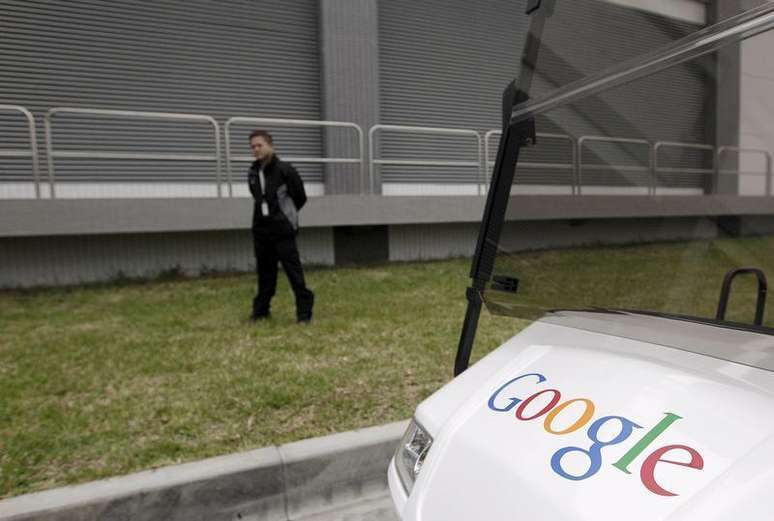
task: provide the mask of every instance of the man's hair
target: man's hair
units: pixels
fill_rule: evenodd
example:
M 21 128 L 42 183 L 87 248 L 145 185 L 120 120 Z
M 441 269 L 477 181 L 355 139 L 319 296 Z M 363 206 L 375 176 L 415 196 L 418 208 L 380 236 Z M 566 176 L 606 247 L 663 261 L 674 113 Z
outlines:
M 273 138 L 270 133 L 264 130 L 253 130 L 249 137 L 248 142 L 251 142 L 254 137 L 262 137 L 269 145 L 273 145 Z

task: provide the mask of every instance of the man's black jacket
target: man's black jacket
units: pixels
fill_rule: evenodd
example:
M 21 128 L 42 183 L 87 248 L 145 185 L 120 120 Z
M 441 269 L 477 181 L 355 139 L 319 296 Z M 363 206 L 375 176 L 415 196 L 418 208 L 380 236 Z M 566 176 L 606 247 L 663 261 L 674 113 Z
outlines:
M 298 212 L 304 205 L 307 199 L 303 182 L 295 168 L 289 163 L 283 162 L 275 154 L 268 164 L 264 167 L 265 193 L 262 192 L 259 177 L 260 164 L 255 160 L 248 172 L 248 183 L 250 191 L 254 199 L 254 207 L 252 229 L 254 233 L 264 235 L 294 235 L 298 228 Z M 261 205 L 264 200 L 268 206 L 268 215 L 262 215 Z

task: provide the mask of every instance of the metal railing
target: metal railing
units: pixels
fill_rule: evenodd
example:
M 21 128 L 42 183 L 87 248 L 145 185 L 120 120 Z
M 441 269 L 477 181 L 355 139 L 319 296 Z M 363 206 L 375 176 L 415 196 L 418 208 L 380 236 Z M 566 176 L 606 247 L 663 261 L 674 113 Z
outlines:
M 205 115 L 72 108 L 60 107 L 49 110 L 44 117 L 45 137 L 51 198 L 56 198 L 55 159 L 63 158 L 192 161 L 215 161 L 217 196 L 222 198 L 222 191 L 220 126 L 213 117 Z M 340 164 L 360 164 L 361 193 L 365 193 L 367 185 L 371 193 L 375 193 L 375 168 L 382 165 L 410 166 L 473 167 L 478 171 L 478 195 L 484 193 L 494 160 L 490 153 L 494 138 L 501 135 L 501 130 L 491 130 L 482 135 L 476 130 L 392 125 L 374 125 L 368 131 L 368 171 L 365 156 L 365 136 L 360 126 L 351 122 L 302 120 L 252 117 L 231 117 L 224 125 L 226 176 L 229 197 L 233 197 L 232 161 L 252 161 L 252 155 L 231 155 L 231 127 L 235 124 L 247 123 L 274 126 L 341 128 L 355 130 L 358 157 L 287 157 L 289 161 L 301 163 Z M 601 169 L 619 172 L 644 172 L 649 175 L 648 194 L 655 196 L 661 174 L 691 174 L 712 176 L 714 193 L 719 175 L 733 174 L 738 175 L 748 174 L 765 175 L 765 194 L 771 197 L 774 178 L 772 153 L 763 149 L 670 141 L 652 142 L 642 139 L 587 135 L 576 138 L 568 134 L 550 133 L 538 133 L 537 138 L 563 140 L 570 142 L 572 157 L 570 163 L 552 162 L 520 162 L 519 166 L 524 168 L 568 170 L 572 172 L 572 195 L 582 195 L 584 169 Z M 190 154 L 134 152 L 58 151 L 54 149 L 53 120 L 57 114 L 71 114 L 108 117 L 150 119 L 174 121 L 205 122 L 213 127 L 215 141 L 215 154 Z M 378 132 L 394 132 L 412 135 L 459 136 L 474 138 L 476 147 L 476 160 L 436 160 L 381 158 L 375 158 Z M 583 163 L 585 146 L 589 142 L 639 145 L 648 147 L 648 166 L 601 163 Z M 36 197 L 41 199 L 41 182 L 36 128 L 33 115 L 22 106 L 0 105 L 0 111 L 20 112 L 27 119 L 30 144 L 30 149 L 0 149 L 0 157 L 31 157 Z M 710 168 L 663 167 L 662 151 L 670 148 L 706 151 L 712 153 L 712 164 Z M 765 171 L 748 172 L 738 169 L 721 169 L 722 157 L 731 152 L 741 155 L 757 155 L 765 158 Z
M 772 187 L 772 155 L 768 150 L 753 148 L 749 148 L 733 146 L 722 146 L 717 148 L 717 156 L 715 162 L 717 177 L 722 174 L 730 174 L 741 175 L 746 174 L 765 175 L 765 192 L 767 196 L 772 195 L 771 189 Z M 751 154 L 764 156 L 765 162 L 765 172 L 755 172 L 743 171 L 740 169 L 730 170 L 720 169 L 721 160 L 724 152 L 735 152 L 741 156 L 743 154 Z
M 372 193 L 374 192 L 374 166 L 388 165 L 397 166 L 435 166 L 458 167 L 474 167 L 478 170 L 479 178 L 477 183 L 479 196 L 483 194 L 483 186 L 486 182 L 482 166 L 482 139 L 480 133 L 474 130 L 431 127 L 426 127 L 391 125 L 374 125 L 369 130 L 369 169 L 371 173 Z M 476 139 L 477 161 L 451 161 L 406 159 L 375 159 L 375 134 L 380 131 L 397 132 L 411 135 L 464 136 L 474 137 Z
M 570 164 L 564 163 L 532 162 L 524 162 L 520 161 L 518 164 L 519 168 L 526 168 L 567 169 L 571 170 L 572 179 L 571 186 L 572 194 L 576 196 L 578 173 L 578 151 L 575 138 L 567 134 L 547 133 L 537 133 L 535 138 L 542 139 L 553 139 L 566 140 L 570 142 L 572 158 Z M 484 143 L 485 169 L 487 173 L 487 182 L 491 182 L 490 168 L 494 165 L 495 161 L 490 159 L 490 145 L 491 139 L 495 136 L 501 137 L 502 130 L 491 130 L 485 133 Z
M 203 115 L 115 110 L 89 109 L 59 107 L 50 109 L 45 116 L 45 134 L 49 176 L 51 187 L 51 197 L 55 199 L 55 170 L 54 159 L 58 158 L 81 159 L 108 159 L 180 161 L 215 161 L 216 167 L 217 197 L 222 197 L 221 178 L 221 154 L 220 127 L 216 120 L 210 116 Z M 72 114 L 134 119 L 145 119 L 175 121 L 194 121 L 205 122 L 213 126 L 215 142 L 215 154 L 191 154 L 124 152 L 62 151 L 54 151 L 52 120 L 56 114 Z
M 226 166 L 229 195 L 233 196 L 231 169 L 231 161 L 253 161 L 255 157 L 248 155 L 231 155 L 231 134 L 230 129 L 233 124 L 252 124 L 294 127 L 329 128 L 348 128 L 356 131 L 358 139 L 359 158 L 329 158 L 307 157 L 284 157 L 288 162 L 303 163 L 330 164 L 360 164 L 361 186 L 361 193 L 365 192 L 366 183 L 364 134 L 362 128 L 355 123 L 335 121 L 320 121 L 251 117 L 232 117 L 224 125 L 226 157 Z M 370 183 L 373 192 L 373 178 Z
M 590 136 L 581 136 L 578 140 L 578 156 L 577 191 L 578 195 L 582 195 L 583 181 L 583 171 L 584 167 L 621 172 L 646 172 L 649 176 L 648 194 L 653 195 L 655 188 L 655 182 L 653 174 L 653 148 L 652 143 L 644 139 L 628 138 L 622 138 L 603 136 Z M 584 164 L 583 159 L 583 145 L 587 142 L 596 142 L 645 145 L 648 147 L 648 157 L 649 165 L 646 167 L 642 166 L 603 164 Z
M 695 143 L 666 141 L 658 141 L 653 146 L 653 194 L 655 195 L 658 184 L 658 174 L 662 172 L 667 173 L 681 174 L 714 175 L 717 170 L 717 162 L 716 147 L 712 145 Z M 659 152 L 665 148 L 677 148 L 699 150 L 706 150 L 712 152 L 712 165 L 711 169 L 663 167 L 659 165 Z
M 33 115 L 24 107 L 15 105 L 0 105 L 0 111 L 21 113 L 26 118 L 29 135 L 30 149 L 8 149 L 0 150 L 0 157 L 16 157 L 31 158 L 32 164 L 33 179 L 34 181 L 36 198 L 41 198 L 40 187 L 40 179 L 39 158 L 37 144 L 37 131 Z

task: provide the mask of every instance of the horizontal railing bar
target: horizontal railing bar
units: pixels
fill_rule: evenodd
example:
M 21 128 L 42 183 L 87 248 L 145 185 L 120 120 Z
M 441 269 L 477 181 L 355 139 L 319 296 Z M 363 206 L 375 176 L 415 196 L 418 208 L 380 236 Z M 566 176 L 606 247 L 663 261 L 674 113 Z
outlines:
M 585 170 L 589 169 L 594 170 L 625 171 L 640 172 L 651 172 L 651 167 L 636 166 L 618 165 L 596 164 L 583 164 L 583 169 Z
M 421 166 L 462 167 L 473 167 L 477 168 L 480 178 L 478 182 L 478 195 L 483 195 L 482 185 L 486 184 L 485 167 L 485 160 L 481 150 L 484 145 L 481 134 L 477 130 L 434 127 L 405 126 L 397 125 L 384 125 L 378 124 L 371 127 L 368 132 L 369 140 L 369 168 L 371 172 L 371 181 L 373 186 L 374 176 L 374 166 L 384 165 L 401 166 Z M 381 159 L 375 158 L 375 147 L 376 135 L 377 131 L 393 131 L 408 134 L 426 134 L 440 136 L 470 136 L 476 138 L 476 162 L 458 161 L 440 161 Z
M 519 162 L 517 166 L 520 168 L 536 168 L 559 169 L 573 169 L 576 167 L 572 164 L 560 163 L 543 163 L 523 162 Z M 493 166 L 496 162 L 490 160 L 487 166 Z
M 344 164 L 360 164 L 362 160 L 355 158 L 321 158 L 305 157 L 283 156 L 281 157 L 285 161 L 297 163 L 306 163 L 335 164 L 339 163 Z M 251 162 L 255 161 L 255 156 L 241 155 L 239 156 L 231 156 L 231 160 L 237 162 Z
M 480 138 L 480 135 L 477 131 L 469 129 L 457 129 L 434 127 L 419 127 L 395 125 L 375 125 L 370 129 L 369 134 L 376 130 L 395 131 L 401 131 L 422 134 L 455 135 L 476 136 Z
M 716 171 L 713 169 L 701 169 L 689 168 L 667 167 L 656 167 L 655 170 L 656 172 L 671 173 L 676 173 L 699 174 L 712 174 Z
M 739 175 L 737 174 L 746 175 L 757 175 L 766 176 L 770 173 L 763 171 L 755 171 L 733 170 L 728 170 L 722 169 L 724 170 L 718 170 L 718 173 L 724 175 Z
M 157 153 L 109 152 L 62 151 L 54 151 L 52 155 L 55 158 L 105 159 L 149 160 L 195 161 L 215 161 L 218 157 L 214 155 L 188 154 L 162 153 Z
M 215 119 L 209 115 L 157 112 L 135 111 L 104 109 L 88 109 L 64 107 L 58 107 L 48 110 L 48 116 L 53 116 L 61 113 L 98 116 L 123 117 L 131 118 L 150 119 L 186 121 L 199 121 L 211 123 L 216 123 Z
M 232 117 L 227 121 L 227 125 L 239 124 L 256 123 L 283 126 L 310 127 L 343 128 L 350 128 L 356 130 L 361 130 L 360 126 L 354 123 L 347 122 L 320 120 L 302 120 L 274 118 L 250 117 Z
M 28 158 L 33 156 L 32 150 L 0 150 L 0 157 L 19 157 Z
M 0 157 L 30 157 L 32 161 L 33 180 L 35 187 L 36 200 L 41 198 L 40 183 L 40 175 L 39 160 L 37 144 L 37 131 L 35 121 L 31 112 L 26 107 L 15 105 L 3 105 L 0 105 L 0 111 L 19 112 L 26 120 L 30 146 L 29 155 L 20 156 L 14 155 L 17 151 L 15 150 L 6 150 L 7 154 L 0 155 Z
M 449 166 L 480 167 L 480 162 L 476 161 L 443 161 L 421 160 L 391 160 L 377 159 L 372 161 L 374 164 L 381 165 L 404 166 Z
M 227 179 L 230 195 L 233 195 L 231 175 L 231 161 L 254 161 L 253 157 L 244 155 L 236 156 L 231 156 L 231 125 L 236 124 L 254 124 L 292 127 L 327 128 L 342 128 L 355 130 L 357 134 L 357 144 L 359 151 L 359 158 L 320 158 L 298 157 L 284 157 L 285 161 L 300 163 L 333 164 L 360 164 L 361 193 L 365 193 L 366 179 L 365 156 L 365 135 L 360 125 L 350 122 L 323 120 L 305 120 L 259 117 L 238 116 L 227 119 L 224 129 L 226 153 Z M 371 188 L 373 192 L 373 173 L 369 171 Z
M 654 144 L 654 148 L 658 149 L 662 147 L 679 148 L 686 148 L 706 150 L 713 151 L 715 150 L 715 146 L 707 144 L 696 143 L 678 142 L 663 141 L 659 141 Z
M 645 139 L 631 138 L 616 137 L 598 136 L 583 136 L 578 140 L 580 145 L 586 142 L 620 143 L 628 144 L 651 145 L 651 143 Z
M 48 110 L 44 117 L 47 156 L 49 167 L 50 193 L 52 198 L 56 198 L 55 185 L 55 173 L 54 158 L 105 159 L 152 160 L 163 160 L 215 161 L 215 174 L 216 189 L 218 198 L 222 196 L 221 179 L 221 157 L 220 124 L 211 116 L 207 115 L 104 109 L 98 109 L 63 107 L 56 107 Z M 205 122 L 212 126 L 214 133 L 215 155 L 167 154 L 154 154 L 123 152 L 97 152 L 69 151 L 55 152 L 53 145 L 53 129 L 52 122 L 57 114 L 84 115 L 123 118 L 153 119 L 171 121 L 198 121 Z

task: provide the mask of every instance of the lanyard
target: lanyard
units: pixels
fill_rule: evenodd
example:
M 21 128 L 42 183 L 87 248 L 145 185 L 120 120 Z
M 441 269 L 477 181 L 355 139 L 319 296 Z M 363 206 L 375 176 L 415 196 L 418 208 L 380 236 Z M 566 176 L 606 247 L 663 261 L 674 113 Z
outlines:
M 265 191 L 266 183 L 263 167 L 260 167 L 258 174 L 260 185 L 262 198 L 261 207 L 261 212 L 262 216 L 269 216 L 269 209 Z

